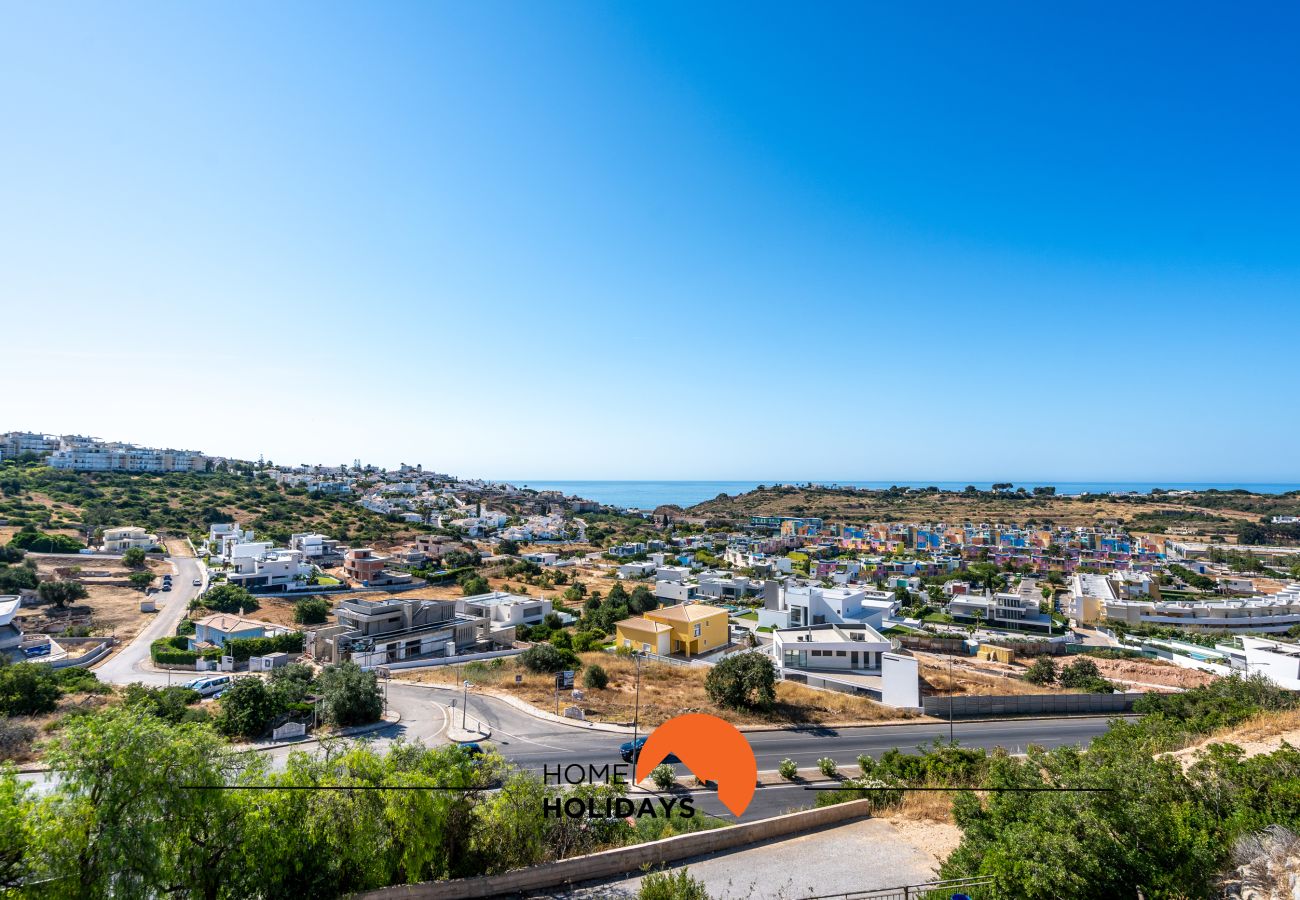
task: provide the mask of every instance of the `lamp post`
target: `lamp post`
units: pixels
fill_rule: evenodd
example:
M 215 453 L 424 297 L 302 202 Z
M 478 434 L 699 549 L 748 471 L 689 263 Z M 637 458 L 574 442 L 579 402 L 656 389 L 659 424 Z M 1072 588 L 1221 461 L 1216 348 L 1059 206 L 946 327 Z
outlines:
M 639 699 L 640 677 L 642 655 L 642 651 L 638 651 L 634 653 L 636 663 L 634 721 L 633 725 L 634 729 L 632 748 L 633 780 L 635 784 L 635 769 L 639 754 L 637 745 L 639 714 Z
M 471 683 L 468 679 L 463 682 L 463 698 L 462 721 L 462 730 L 466 730 L 467 712 L 467 693 Z
M 954 686 L 953 675 L 953 657 L 950 655 L 949 668 L 949 702 L 948 707 L 949 715 L 950 745 L 955 743 L 953 717 L 953 707 L 954 695 L 953 690 Z

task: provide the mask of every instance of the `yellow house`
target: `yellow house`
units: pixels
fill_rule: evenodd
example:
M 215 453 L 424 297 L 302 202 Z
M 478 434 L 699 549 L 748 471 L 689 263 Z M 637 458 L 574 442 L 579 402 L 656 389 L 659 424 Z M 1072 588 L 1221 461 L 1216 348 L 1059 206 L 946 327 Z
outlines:
M 692 603 L 666 607 L 647 612 L 641 617 L 630 618 L 616 623 L 615 646 L 663 655 L 682 654 L 689 656 L 710 652 L 726 645 L 729 640 L 728 614 L 726 610 L 705 604 Z

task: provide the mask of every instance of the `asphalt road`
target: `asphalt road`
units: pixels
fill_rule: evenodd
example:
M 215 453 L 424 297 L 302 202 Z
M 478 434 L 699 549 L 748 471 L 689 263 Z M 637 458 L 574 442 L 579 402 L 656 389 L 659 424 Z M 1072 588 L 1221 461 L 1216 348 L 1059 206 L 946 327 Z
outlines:
M 158 638 L 175 634 L 176 627 L 185 614 L 190 600 L 201 592 L 202 588 L 193 585 L 194 578 L 204 578 L 204 568 L 195 558 L 172 556 L 170 560 L 176 568 L 172 591 L 159 591 L 152 595 L 159 605 L 158 611 L 150 622 L 135 638 L 94 669 L 101 681 L 123 684 L 139 681 L 148 684 L 167 684 L 169 673 L 153 669 L 149 659 L 150 644 Z M 172 674 L 173 679 L 186 680 L 195 676 L 184 672 Z

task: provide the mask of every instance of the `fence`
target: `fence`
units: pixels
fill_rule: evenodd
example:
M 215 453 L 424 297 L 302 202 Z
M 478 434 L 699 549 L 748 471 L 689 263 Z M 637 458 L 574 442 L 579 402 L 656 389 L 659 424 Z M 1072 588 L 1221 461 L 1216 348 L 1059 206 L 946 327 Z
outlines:
M 1064 694 L 989 696 L 926 696 L 922 701 L 925 714 L 942 718 L 948 717 L 961 718 L 1008 715 L 1071 715 L 1121 713 L 1130 712 L 1135 702 L 1146 694 L 1140 693 L 1119 694 Z
M 900 635 L 896 639 L 900 645 L 909 649 L 933 652 L 964 654 L 968 653 L 965 640 L 958 638 L 944 638 L 916 635 Z
M 510 649 L 452 656 L 434 657 L 420 659 L 386 662 L 362 666 L 366 670 L 379 668 L 398 669 L 407 669 L 456 665 L 477 661 L 516 656 L 524 651 L 521 649 Z

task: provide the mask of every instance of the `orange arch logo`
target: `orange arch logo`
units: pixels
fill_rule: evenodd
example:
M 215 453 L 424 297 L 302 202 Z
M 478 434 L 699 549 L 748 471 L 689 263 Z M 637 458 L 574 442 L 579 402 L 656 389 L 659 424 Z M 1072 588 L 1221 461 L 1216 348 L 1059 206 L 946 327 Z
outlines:
M 635 775 L 638 782 L 648 777 L 651 771 L 670 754 L 677 756 L 698 778 L 716 782 L 719 800 L 736 816 L 740 816 L 751 802 L 756 787 L 757 765 L 753 750 L 742 734 L 732 725 L 717 717 L 701 713 L 691 713 L 672 718 L 653 731 L 638 754 Z

